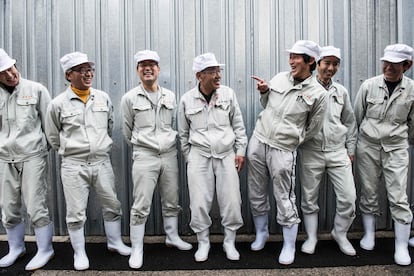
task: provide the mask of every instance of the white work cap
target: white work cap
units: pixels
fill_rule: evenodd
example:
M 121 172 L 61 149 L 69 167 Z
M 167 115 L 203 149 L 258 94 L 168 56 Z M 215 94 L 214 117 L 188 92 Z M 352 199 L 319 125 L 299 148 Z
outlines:
M 297 54 L 305 54 L 307 55 L 315 58 L 315 60 L 318 60 L 320 53 L 320 46 L 316 43 L 312 41 L 308 40 L 300 40 L 295 43 L 291 49 L 286 50 L 287 52 Z
M 333 56 L 341 60 L 341 51 L 340 49 L 333 46 L 325 46 L 320 48 L 320 55 L 318 61 L 322 60 L 324 57 Z
M 379 60 L 383 61 L 387 61 L 393 63 L 399 63 L 406 60 L 412 60 L 413 50 L 414 49 L 408 46 L 409 45 L 401 44 L 394 44 L 392 45 L 388 45 L 384 50 L 384 56 Z
M 158 63 L 160 59 L 159 54 L 158 56 L 157 52 L 149 50 L 141 50 L 143 51 L 138 51 L 134 56 L 135 64 L 138 65 L 141 61 L 148 60 L 152 60 L 157 62 Z
M 12 67 L 16 62 L 16 60 L 11 58 L 4 50 L 5 49 L 0 48 L 0 72 L 2 72 Z
M 85 63 L 89 63 L 91 65 L 89 66 L 94 66 L 94 63 L 88 60 L 88 58 L 86 54 L 79 52 L 73 52 L 63 56 L 60 60 L 61 66 L 64 72 L 66 73 L 66 71 L 78 65 Z
M 222 67 L 226 65 L 224 64 L 219 64 L 216 59 L 215 55 L 212 53 L 204 53 L 206 54 L 202 54 L 194 58 L 192 69 L 194 72 L 195 73 L 200 72 L 209 67 L 218 67 L 216 66 Z

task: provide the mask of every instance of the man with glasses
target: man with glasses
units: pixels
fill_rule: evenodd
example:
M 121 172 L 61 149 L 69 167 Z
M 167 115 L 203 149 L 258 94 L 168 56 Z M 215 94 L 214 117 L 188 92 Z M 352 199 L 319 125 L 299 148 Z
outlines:
M 0 259 L 0 267 L 7 267 L 13 265 L 18 258 L 25 254 L 26 250 L 24 241 L 25 225 L 21 208 L 24 202 L 30 222 L 34 229 L 38 251 L 26 266 L 26 270 L 34 270 L 43 267 L 54 255 L 52 244 L 53 225 L 50 219 L 47 194 L 48 190 L 47 174 L 48 168 L 47 158 L 49 149 L 44 131 L 46 110 L 50 100 L 50 95 L 47 89 L 41 84 L 22 78 L 16 66 L 16 60 L 11 58 L 4 50 L 0 48 L 0 206 L 2 213 L 2 223 L 6 230 L 9 249 L 9 253 Z
M 409 144 L 414 144 L 414 81 L 403 74 L 412 66 L 413 49 L 406 44 L 394 44 L 386 47 L 382 59 L 382 74 L 367 80 L 362 83 L 355 99 L 354 110 L 359 131 L 356 152 L 356 179 L 360 181 L 361 193 L 359 206 L 361 211 L 364 230 L 364 235 L 360 242 L 360 247 L 366 250 L 373 250 L 375 246 L 375 226 L 376 216 L 381 216 L 379 202 L 379 188 L 384 178 L 391 215 L 394 222 L 395 242 L 395 248 L 394 261 L 400 265 L 410 265 L 411 259 L 408 250 L 408 242 L 411 228 L 412 216 L 406 190 L 409 161 L 409 155 L 408 148 Z
M 131 248 L 126 246 L 121 239 L 121 205 L 116 194 L 114 174 L 110 159 L 110 153 L 113 142 L 111 138 L 113 123 L 113 106 L 107 93 L 91 87 L 94 75 L 94 63 L 89 61 L 86 53 L 74 52 L 64 55 L 60 60 L 61 66 L 70 85 L 65 91 L 52 100 L 47 111 L 46 126 L 46 132 L 50 145 L 58 152 L 62 159 L 61 170 L 61 176 L 66 204 L 66 221 L 71 242 L 74 252 L 74 269 L 79 270 L 85 270 L 89 268 L 89 261 L 85 249 L 84 226 L 89 193 L 90 188 L 94 188 L 102 207 L 108 250 L 117 252 L 122 255 L 127 256 L 131 254 Z
M 235 92 L 231 88 L 221 85 L 221 68 L 225 64 L 219 64 L 213 53 L 206 53 L 196 57 L 193 62 L 193 69 L 199 82 L 197 86 L 184 94 L 180 101 L 178 114 L 179 134 L 182 152 L 187 164 L 188 187 L 190 199 L 191 219 L 190 226 L 197 235 L 198 249 L 195 254 L 195 261 L 202 262 L 207 260 L 210 247 L 209 234 L 209 228 L 212 223 L 209 213 L 211 209 L 215 191 L 220 211 L 221 223 L 224 228 L 224 237 L 223 248 L 229 260 L 239 260 L 240 256 L 235 247 L 236 232 L 243 224 L 241 213 L 241 198 L 238 172 L 242 169 L 244 163 L 247 144 L 247 138 L 241 112 Z
M 183 241 L 178 235 L 178 215 L 181 209 L 179 205 L 179 179 L 176 143 L 177 133 L 175 129 L 176 99 L 175 94 L 171 91 L 158 85 L 158 78 L 160 71 L 158 54 L 154 51 L 144 50 L 136 53 L 134 57 L 137 74 L 141 81 L 139 85 L 126 93 L 121 99 L 122 125 L 122 131 L 127 142 L 133 148 L 133 164 L 132 173 L 134 201 L 130 213 L 130 237 L 132 245 L 132 251 L 129 261 L 129 267 L 137 269 L 143 265 L 143 241 L 145 230 L 145 224 L 151 208 L 154 190 L 158 186 L 160 193 L 164 228 L 166 235 L 166 245 L 176 247 L 181 250 L 192 250 L 192 245 Z

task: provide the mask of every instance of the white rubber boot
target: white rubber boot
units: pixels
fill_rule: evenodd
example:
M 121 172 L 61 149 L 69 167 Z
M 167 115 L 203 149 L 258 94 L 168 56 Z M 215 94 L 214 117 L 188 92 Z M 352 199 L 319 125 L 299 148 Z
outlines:
M 87 270 L 89 267 L 89 261 L 88 257 L 86 253 L 85 246 L 84 227 L 79 228 L 81 229 L 73 230 L 68 230 L 72 247 L 73 247 L 74 253 L 74 266 L 75 270 Z
M 235 247 L 236 231 L 235 231 L 225 228 L 224 230 L 224 234 L 223 249 L 226 254 L 227 259 L 235 261 L 240 259 L 240 255 L 236 248 Z
M 53 258 L 54 254 L 54 250 L 52 245 L 53 227 L 52 223 L 47 225 L 39 228 L 35 228 L 34 230 L 36 237 L 36 242 L 38 250 L 36 254 L 26 266 L 25 269 L 30 271 L 35 270 L 41 268 L 46 265 L 49 260 Z
M 307 254 L 314 254 L 316 245 L 318 241 L 317 239 L 318 219 L 318 213 L 314 213 L 310 214 L 304 214 L 303 216 L 303 220 L 307 237 L 306 241 L 304 242 L 301 248 L 301 251 Z
M 263 215 L 259 216 L 254 216 L 253 219 L 256 231 L 256 235 L 255 240 L 251 245 L 251 250 L 254 251 L 258 251 L 263 249 L 267 240 L 269 236 L 268 227 L 268 214 Z
M 194 256 L 196 262 L 202 262 L 207 261 L 210 248 L 209 233 L 209 229 L 204 230 L 204 231 L 197 233 L 198 246 L 198 250 L 196 252 Z
M 137 225 L 131 225 L 130 228 L 130 238 L 132 246 L 131 256 L 130 256 L 129 260 L 129 264 L 130 268 L 137 269 L 141 268 L 143 264 L 143 248 L 145 229 L 145 223 Z
M 353 220 L 352 218 L 344 218 L 336 214 L 334 221 L 334 227 L 332 231 L 331 230 L 331 234 L 334 239 L 338 244 L 341 251 L 345 254 L 351 256 L 355 256 L 356 252 L 354 248 L 347 238 L 347 233 L 349 229 L 352 224 Z
M 407 266 L 411 264 L 411 260 L 410 255 L 408 249 L 408 242 L 410 234 L 411 226 L 411 224 L 402 224 L 395 221 L 394 223 L 395 239 L 395 249 L 394 260 L 396 264 L 404 266 Z
M 376 219 L 374 215 L 368 214 L 362 214 L 362 221 L 364 229 L 364 235 L 360 242 L 360 247 L 366 250 L 373 250 L 375 246 L 375 221 Z
M 164 229 L 164 230 L 166 234 L 166 240 L 165 242 L 167 246 L 179 248 L 177 249 L 181 250 L 189 250 L 193 249 L 191 244 L 184 241 L 179 237 L 178 232 L 178 217 L 163 217 Z
M 284 238 L 282 250 L 279 256 L 279 263 L 284 265 L 288 265 L 293 263 L 295 258 L 295 244 L 297 236 L 298 228 L 298 224 L 293 224 L 292 226 L 288 227 L 289 226 L 284 226 L 282 227 L 283 235 L 283 240 Z
M 126 246 L 123 241 L 121 235 L 121 220 L 116 220 L 118 221 L 104 221 L 104 226 L 107 239 L 107 247 L 109 251 L 114 251 L 119 253 L 120 255 L 127 256 L 131 255 L 131 247 Z
M 411 238 L 411 240 L 410 238 L 408 242 L 409 246 L 414 247 L 414 237 Z
M 8 242 L 9 248 L 9 252 L 7 255 L 0 259 L 0 267 L 8 267 L 15 263 L 15 262 L 19 257 L 23 256 L 26 252 L 24 241 L 25 227 L 24 223 L 22 222 L 13 227 L 14 228 L 6 228 Z

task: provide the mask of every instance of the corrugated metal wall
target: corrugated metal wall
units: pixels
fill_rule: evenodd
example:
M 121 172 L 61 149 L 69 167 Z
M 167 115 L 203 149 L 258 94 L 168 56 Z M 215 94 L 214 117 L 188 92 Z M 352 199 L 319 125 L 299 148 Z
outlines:
M 178 98 L 195 85 L 195 78 L 191 70 L 192 60 L 198 54 L 209 51 L 214 52 L 219 61 L 226 64 L 222 83 L 234 88 L 238 96 L 249 136 L 253 130 L 257 115 L 261 109 L 254 83 L 249 77 L 254 74 L 269 79 L 279 71 L 289 70 L 285 50 L 291 47 L 297 39 L 311 39 L 322 45 L 334 45 L 342 49 L 343 59 L 336 79 L 347 87 L 353 98 L 362 81 L 381 72 L 379 59 L 386 45 L 398 42 L 414 45 L 414 0 L 408 0 L 166 0 L 0 0 L 0 46 L 18 60 L 17 65 L 23 77 L 41 82 L 48 87 L 53 97 L 57 95 L 67 87 L 58 59 L 66 53 L 76 50 L 86 52 L 96 65 L 95 87 L 107 91 L 112 98 L 116 111 L 116 123 L 113 135 L 114 145 L 112 159 L 117 181 L 117 189 L 123 210 L 123 234 L 128 234 L 129 210 L 132 202 L 131 189 L 131 157 L 120 131 L 119 105 L 122 95 L 138 83 L 133 58 L 135 52 L 146 48 L 158 51 L 161 58 L 160 84 L 176 92 Z M 64 196 L 59 178 L 59 158 L 54 154 L 50 154 L 51 206 L 56 235 L 66 235 Z M 331 228 L 335 203 L 332 188 L 325 182 L 321 192 L 321 214 L 320 229 L 325 231 Z M 93 192 L 90 198 L 86 230 L 89 235 L 103 234 L 103 224 L 98 203 Z M 182 210 L 180 231 L 185 234 L 191 233 L 188 224 L 189 220 L 188 195 L 184 169 L 180 169 Z M 241 187 L 245 225 L 239 233 L 252 233 L 253 229 L 247 196 L 245 169 L 241 174 Z M 162 234 L 162 224 L 159 199 L 157 194 L 147 226 L 147 234 Z M 216 205 L 212 212 L 214 226 L 212 232 L 220 232 L 220 218 Z M 384 215 L 377 225 L 382 228 L 390 228 L 390 219 L 384 203 Z M 270 231 L 277 232 L 281 230 L 272 218 Z M 412 177 L 410 177 L 409 190 L 410 200 L 414 194 L 411 189 Z M 361 230 L 358 218 L 352 229 Z M 413 78 L 414 70 L 409 70 L 408 75 Z M 298 202 L 301 195 L 297 186 Z M 0 225 L 0 232 L 4 233 L 4 229 Z

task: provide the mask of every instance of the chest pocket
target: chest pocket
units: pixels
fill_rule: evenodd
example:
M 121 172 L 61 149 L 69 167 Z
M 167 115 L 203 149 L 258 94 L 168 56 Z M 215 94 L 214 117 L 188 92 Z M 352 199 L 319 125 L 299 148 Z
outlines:
M 302 124 L 299 122 L 306 120 L 307 116 L 304 114 L 308 113 L 313 103 L 313 101 L 302 95 L 298 95 L 295 100 L 295 101 L 290 103 L 286 111 L 286 116 L 288 120 L 296 124 Z
M 370 118 L 378 119 L 381 117 L 382 111 L 384 107 L 384 102 L 385 102 L 384 98 L 380 97 L 382 98 L 367 98 L 367 107 L 366 116 Z
M 28 122 L 30 123 L 37 119 L 38 115 L 37 106 L 37 98 L 32 98 L 26 99 L 22 98 L 18 98 L 17 100 L 16 98 L 16 118 L 18 123 L 20 127 L 22 127 Z
M 94 118 L 94 122 L 91 122 L 98 128 L 108 128 L 108 117 L 109 107 L 105 105 L 99 106 L 95 106 L 95 104 L 92 108 Z
M 165 102 L 161 102 L 160 117 L 160 118 L 162 122 L 165 126 L 171 126 L 173 121 L 174 115 L 174 105 L 171 103 Z
M 228 101 L 219 101 L 215 104 L 214 115 L 215 120 L 217 123 L 217 124 L 222 126 L 226 126 L 230 125 L 230 120 L 229 116 L 230 110 L 230 101 L 226 100 Z
M 79 109 L 75 109 L 71 110 L 63 110 L 61 114 L 61 122 L 63 126 L 61 127 L 66 128 L 74 126 L 76 126 L 77 127 L 83 124 L 83 119 L 82 117 L 83 111 Z
M 150 127 L 154 126 L 155 122 L 155 111 L 152 107 L 151 103 L 147 102 L 145 103 L 136 103 L 133 107 L 134 113 L 135 111 L 134 124 L 139 128 L 143 128 Z
M 413 97 L 400 97 L 395 100 L 395 104 L 392 107 L 392 119 L 399 123 L 404 123 L 407 121 L 408 115 L 412 107 L 414 99 Z
M 334 94 L 333 99 L 331 106 L 331 110 L 330 110 L 332 114 L 335 118 L 341 118 L 341 116 L 344 104 L 344 98 L 341 96 L 335 95 Z
M 205 128 L 207 127 L 207 123 L 206 119 L 205 114 L 203 111 L 204 107 L 198 107 L 194 108 L 191 108 L 186 110 L 186 116 L 187 118 L 190 122 L 190 127 L 193 129 L 200 129 Z

